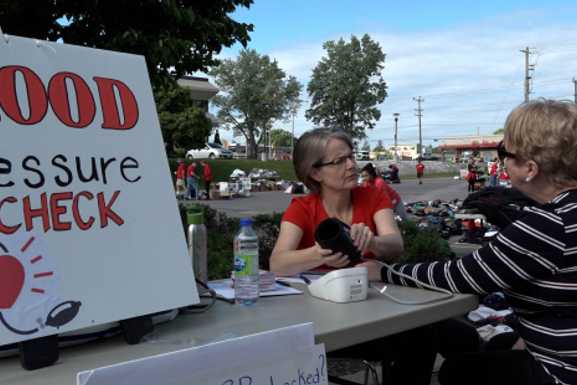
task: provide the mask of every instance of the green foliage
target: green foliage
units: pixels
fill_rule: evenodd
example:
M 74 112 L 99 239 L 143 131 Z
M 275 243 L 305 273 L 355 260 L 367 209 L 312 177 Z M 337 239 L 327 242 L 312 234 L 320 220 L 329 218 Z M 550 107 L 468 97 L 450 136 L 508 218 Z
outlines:
M 208 71 L 208 68 L 220 62 L 212 56 L 219 53 L 223 46 L 229 47 L 238 42 L 245 46 L 250 39 L 249 34 L 253 29 L 252 24 L 240 23 L 228 16 L 240 7 L 250 8 L 252 0 L 120 0 L 112 1 L 78 0 L 25 1 L 5 0 L 0 7 L 0 24 L 4 33 L 54 41 L 62 39 L 65 43 L 144 55 L 155 94 L 161 127 L 169 153 L 178 154 L 185 149 L 197 148 L 203 145 L 210 131 L 209 121 L 201 110 L 194 108 L 186 91 L 177 88 L 174 80 L 195 71 Z
M 195 148 L 200 148 L 204 146 L 210 133 L 212 127 L 212 123 L 203 110 L 193 105 L 193 101 L 189 91 L 174 82 L 168 83 L 164 85 L 156 88 L 155 96 L 160 124 L 167 150 L 172 155 L 180 155 L 190 149 Z
M 381 114 L 377 106 L 382 103 L 387 95 L 387 86 L 381 75 L 384 64 L 385 56 L 378 44 L 365 34 L 360 41 L 353 35 L 349 44 L 342 39 L 336 42 L 332 41 L 325 42 L 323 46 L 328 56 L 323 57 L 314 69 L 312 77 L 307 89 L 312 100 L 310 108 L 306 111 L 306 117 L 317 125 L 345 131 L 355 138 L 366 138 L 365 129 L 372 129 L 379 119 Z
M 224 127 L 240 132 L 246 139 L 249 159 L 256 159 L 258 142 L 262 142 L 267 130 L 271 128 L 274 120 L 285 119 L 298 107 L 299 102 L 298 98 L 301 86 L 293 76 L 286 76 L 285 72 L 279 68 L 276 61 L 272 60 L 266 55 L 259 55 L 255 50 L 241 50 L 238 58 L 234 60 L 230 59 L 224 60 L 221 65 L 213 69 L 211 73 L 222 92 L 213 98 L 214 104 L 219 107 L 218 116 Z
M 208 264 L 209 279 L 216 279 L 229 277 L 232 270 L 233 260 L 233 242 L 234 236 L 239 230 L 239 219 L 231 218 L 207 206 L 201 205 L 196 205 L 198 209 L 203 211 L 207 228 Z M 407 221 L 399 223 L 405 246 L 405 254 L 399 261 L 411 263 L 444 260 L 455 257 L 447 242 L 435 230 L 418 228 L 414 222 Z M 254 228 L 259 238 L 259 264 L 262 269 L 269 269 L 269 260 L 280 230 L 280 224 L 282 217 L 281 213 L 259 215 L 254 218 Z M 186 234 L 186 209 L 185 205 L 179 205 L 183 227 Z
M 259 264 L 262 269 L 269 270 L 270 266 L 269 265 L 270 256 L 274 247 L 280 231 L 280 225 L 283 213 L 274 213 L 272 214 L 262 214 L 254 217 L 254 228 L 259 238 Z
M 193 209 L 202 211 L 204 216 L 207 229 L 208 271 L 209 279 L 219 279 L 229 277 L 233 267 L 233 241 L 235 234 L 239 231 L 240 227 L 238 218 L 229 218 L 224 214 L 204 205 L 196 205 Z M 269 259 L 280 230 L 280 221 L 283 214 L 273 214 L 271 215 L 259 215 L 254 218 L 254 223 L 253 227 L 259 238 L 259 266 L 263 269 L 269 269 Z M 186 216 L 187 206 L 180 204 L 179 209 L 185 235 L 187 226 Z
M 291 141 L 292 135 L 290 132 L 280 129 L 274 129 L 270 131 L 271 139 L 271 145 L 275 146 L 276 147 L 290 147 L 291 145 Z
M 239 223 L 238 219 L 228 217 L 224 214 L 204 205 L 195 205 L 197 209 L 203 211 L 207 233 L 207 244 L 208 256 L 207 260 L 208 266 L 208 276 L 209 280 L 225 278 L 229 277 L 233 267 L 233 238 L 239 228 Z M 186 230 L 188 226 L 186 216 L 186 211 L 191 208 L 181 204 L 180 203 L 179 208 L 184 232 L 186 237 Z
M 54 41 L 61 39 L 66 43 L 137 54 L 145 56 L 151 80 L 156 87 L 169 79 L 178 78 L 188 73 L 207 70 L 219 62 L 212 56 L 218 54 L 223 46 L 229 47 L 238 42 L 245 47 L 250 39 L 249 34 L 253 29 L 253 24 L 239 23 L 229 16 L 239 7 L 250 7 L 252 0 L 118 0 L 112 1 L 82 0 L 23 1 L 9 0 L 0 9 L 0 23 L 4 33 Z M 62 23 L 63 17 L 68 21 Z
M 504 133 L 504 128 L 500 128 L 493 132 L 493 135 L 503 135 Z
M 431 228 L 419 228 L 414 221 L 402 221 L 399 225 L 404 241 L 405 253 L 399 262 L 407 262 L 411 263 L 424 262 L 449 259 L 453 257 L 454 255 L 450 248 L 449 244 L 446 240 L 442 238 L 438 231 Z

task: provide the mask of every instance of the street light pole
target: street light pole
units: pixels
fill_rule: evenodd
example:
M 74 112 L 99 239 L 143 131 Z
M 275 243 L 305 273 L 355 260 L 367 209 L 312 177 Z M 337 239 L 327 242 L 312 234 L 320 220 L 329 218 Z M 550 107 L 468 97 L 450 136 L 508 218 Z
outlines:
M 291 159 L 292 159 L 294 151 L 294 127 L 295 113 L 293 110 L 292 119 L 292 126 L 291 143 Z
M 418 153 L 419 160 L 422 160 L 422 136 L 421 121 L 423 109 L 421 107 L 421 103 L 425 100 L 420 96 L 417 97 L 412 99 L 418 103 L 418 107 L 415 111 L 417 112 L 416 116 L 418 117 L 419 136 Z
M 395 124 L 394 138 L 395 158 L 395 162 L 398 162 L 398 152 L 397 141 L 398 125 L 398 121 L 400 114 L 398 113 L 393 113 L 394 120 Z

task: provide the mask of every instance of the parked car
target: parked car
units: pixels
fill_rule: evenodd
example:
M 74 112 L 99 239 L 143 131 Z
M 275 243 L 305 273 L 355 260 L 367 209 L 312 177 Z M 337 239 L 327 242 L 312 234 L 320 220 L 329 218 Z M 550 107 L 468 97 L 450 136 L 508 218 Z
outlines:
M 355 159 L 358 161 L 370 160 L 370 155 L 369 151 L 363 150 L 359 151 L 358 150 L 355 154 Z
M 212 159 L 218 158 L 233 159 L 233 152 L 225 148 L 221 145 L 214 143 L 207 143 L 203 148 L 199 149 L 195 149 L 189 150 L 186 154 L 186 159 L 203 159 L 207 158 Z

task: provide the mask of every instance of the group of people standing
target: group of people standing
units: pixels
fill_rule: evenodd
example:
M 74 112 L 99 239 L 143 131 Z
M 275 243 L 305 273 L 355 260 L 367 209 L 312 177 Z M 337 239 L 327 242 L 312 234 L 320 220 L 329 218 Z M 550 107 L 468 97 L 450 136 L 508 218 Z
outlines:
M 487 171 L 489 178 L 489 186 L 494 187 L 504 184 L 507 184 L 509 180 L 509 176 L 502 162 L 496 157 L 488 164 Z M 473 192 L 484 185 L 485 179 L 483 176 L 485 170 L 481 170 L 477 162 L 472 158 L 467 165 L 467 173 L 465 177 L 468 184 L 468 192 Z
M 182 199 L 195 200 L 200 198 L 200 189 L 199 182 L 202 178 L 205 190 L 205 198 L 210 200 L 210 186 L 213 180 L 212 170 L 209 164 L 202 160 L 199 162 L 202 170 L 198 170 L 197 162 L 193 161 L 187 166 L 184 160 L 180 159 L 179 158 L 176 173 L 176 194 L 178 199 Z

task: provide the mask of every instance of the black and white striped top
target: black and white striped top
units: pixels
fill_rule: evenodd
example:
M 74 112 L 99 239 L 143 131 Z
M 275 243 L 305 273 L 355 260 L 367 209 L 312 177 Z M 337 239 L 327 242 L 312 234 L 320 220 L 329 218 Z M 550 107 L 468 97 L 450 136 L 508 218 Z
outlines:
M 527 215 L 509 225 L 488 245 L 468 255 L 454 261 L 413 264 L 394 264 L 393 269 L 414 277 L 421 281 L 456 292 L 484 294 L 502 290 L 520 321 L 519 332 L 530 352 L 560 384 L 577 384 L 577 190 L 572 190 L 560 194 L 544 206 L 526 208 Z M 403 279 L 383 268 L 381 274 L 384 281 L 410 286 L 416 286 L 412 281 Z

